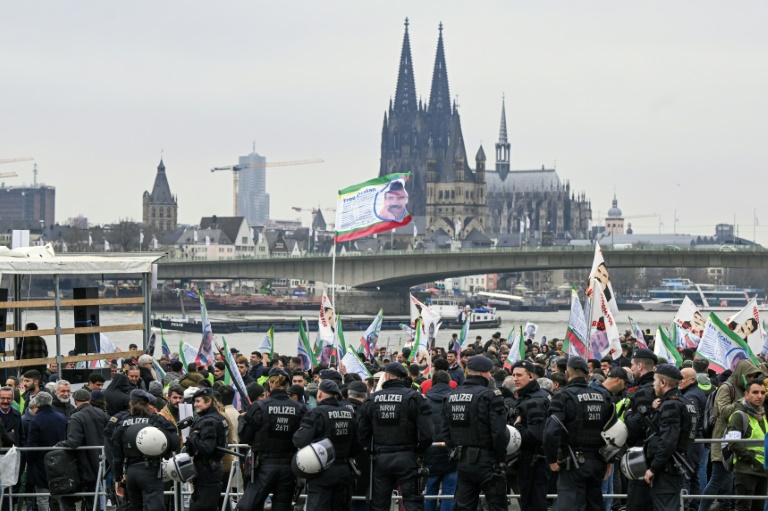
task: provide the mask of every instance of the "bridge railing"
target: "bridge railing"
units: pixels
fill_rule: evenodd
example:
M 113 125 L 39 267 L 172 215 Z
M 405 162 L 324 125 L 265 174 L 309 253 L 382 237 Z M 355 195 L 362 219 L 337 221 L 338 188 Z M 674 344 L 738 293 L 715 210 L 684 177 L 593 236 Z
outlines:
M 424 249 L 416 248 L 408 250 L 384 250 L 350 251 L 342 255 L 337 253 L 337 257 L 376 257 L 398 255 L 433 255 L 486 253 L 515 254 L 525 253 L 536 254 L 586 252 L 594 252 L 594 245 L 567 245 L 565 246 L 529 246 L 507 247 L 469 248 L 454 249 L 446 248 Z M 718 248 L 696 246 L 686 247 L 681 247 L 674 245 L 661 246 L 657 245 L 640 245 L 629 248 L 624 247 L 616 248 L 606 244 L 600 248 L 606 253 L 641 253 L 659 252 L 668 254 L 677 252 L 711 254 L 748 253 L 763 253 L 767 250 L 760 246 L 737 247 L 729 245 L 724 245 Z M 205 257 L 182 257 L 172 254 L 161 260 L 159 264 L 178 263 L 184 263 L 236 261 L 329 259 L 332 254 L 328 252 L 308 252 L 300 256 L 274 255 L 261 255 L 257 257 L 243 255 L 213 259 L 209 259 Z

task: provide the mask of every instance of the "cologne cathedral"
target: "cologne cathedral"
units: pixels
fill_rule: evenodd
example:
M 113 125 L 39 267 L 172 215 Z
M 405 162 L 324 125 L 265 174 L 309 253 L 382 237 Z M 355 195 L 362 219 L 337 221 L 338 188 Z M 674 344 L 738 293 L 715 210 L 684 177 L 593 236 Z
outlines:
M 427 236 L 441 230 L 456 240 L 478 234 L 492 237 L 524 231 L 557 239 L 583 238 L 588 230 L 591 206 L 584 193 L 574 194 L 568 182 L 561 181 L 555 169 L 525 170 L 511 170 L 504 100 L 502 106 L 499 140 L 495 147 L 495 169 L 487 169 L 484 149 L 481 145 L 475 154 L 473 169 L 467 156 L 457 104 L 451 100 L 447 70 L 442 24 L 440 24 L 429 101 L 423 104 L 416 93 L 408 25 L 406 18 L 395 96 L 384 116 L 381 145 L 380 176 L 401 172 L 412 172 L 408 185 L 409 209 L 414 218 L 423 217 Z

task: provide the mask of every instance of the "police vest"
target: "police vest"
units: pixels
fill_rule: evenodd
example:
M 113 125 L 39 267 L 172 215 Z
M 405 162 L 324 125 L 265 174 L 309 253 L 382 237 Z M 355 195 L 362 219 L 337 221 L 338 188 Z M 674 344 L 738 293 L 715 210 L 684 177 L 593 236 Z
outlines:
M 461 386 L 448 395 L 443 405 L 443 415 L 447 414 L 451 440 L 455 445 L 465 447 L 477 447 L 489 450 L 493 448 L 489 426 L 478 424 L 480 402 L 486 397 L 487 403 L 493 395 L 494 390 L 479 386 Z
M 293 443 L 292 436 L 299 428 L 303 414 L 303 406 L 297 402 L 290 399 L 286 394 L 283 393 L 275 397 L 271 397 L 263 401 L 257 402 L 262 412 L 262 425 L 259 433 L 260 439 L 260 454 L 269 457 L 290 457 L 297 450 Z
M 139 459 L 142 459 L 146 456 L 137 448 L 136 441 L 138 433 L 145 428 L 152 426 L 149 417 L 136 417 L 132 416 L 125 419 L 121 422 L 121 426 L 125 431 L 123 437 L 123 446 L 125 459 L 129 462 Z
M 750 439 L 756 439 L 762 441 L 765 437 L 766 432 L 768 432 L 768 420 L 764 416 L 762 428 L 758 420 L 751 415 L 746 413 L 744 414 L 748 419 L 751 432 Z M 747 448 L 755 453 L 755 458 L 762 466 L 764 463 L 765 455 L 764 444 L 758 445 L 747 445 Z M 734 462 L 738 461 L 737 457 Z
M 337 461 L 348 458 L 350 449 L 353 442 L 354 426 L 355 417 L 353 411 L 345 406 L 320 405 L 315 410 L 321 413 L 325 418 L 326 423 L 325 436 L 333 443 L 335 451 L 335 457 Z
M 681 395 L 676 399 L 672 399 L 677 405 L 680 411 L 680 436 L 678 440 L 677 451 L 686 453 L 693 444 L 696 437 L 696 433 L 698 421 L 698 413 L 695 405 L 692 400 Z
M 560 391 L 566 393 L 575 404 L 576 416 L 573 421 L 565 425 L 568 430 L 568 444 L 575 450 L 581 450 L 591 452 L 596 451 L 605 444 L 600 434 L 613 413 L 614 409 L 607 396 L 598 390 L 583 386 L 569 386 Z
M 197 418 L 191 427 L 191 431 L 200 430 L 202 436 L 203 429 L 211 428 L 215 428 L 216 440 L 216 447 L 226 448 L 228 439 L 228 423 L 226 419 L 214 409 L 207 412 Z M 220 461 L 226 453 L 216 449 L 211 458 L 215 461 Z M 195 461 L 198 461 L 198 457 L 203 458 L 202 452 L 195 456 Z
M 414 421 L 409 421 L 409 404 L 412 399 L 420 399 L 419 394 L 412 389 L 401 387 L 393 387 L 372 394 L 370 411 L 372 418 L 373 437 L 377 446 L 400 446 L 406 449 L 415 449 L 417 438 Z

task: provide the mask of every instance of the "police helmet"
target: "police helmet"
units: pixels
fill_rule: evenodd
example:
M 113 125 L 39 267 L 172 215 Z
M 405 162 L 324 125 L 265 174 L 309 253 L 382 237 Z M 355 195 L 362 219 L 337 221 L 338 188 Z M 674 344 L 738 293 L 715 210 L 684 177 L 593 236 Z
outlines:
M 191 403 L 193 402 L 193 398 L 196 393 L 199 389 L 200 388 L 194 387 L 188 387 L 188 388 L 184 390 L 184 394 L 183 395 L 185 402 Z
M 166 482 L 174 481 L 184 483 L 194 479 L 196 475 L 196 470 L 190 456 L 186 453 L 180 453 L 170 459 L 162 461 L 163 480 Z
M 621 471 L 629 480 L 639 480 L 643 479 L 648 468 L 648 467 L 642 447 L 632 447 L 627 450 L 621 460 Z
M 153 426 L 149 426 L 140 430 L 136 436 L 136 446 L 140 452 L 146 456 L 161 456 L 166 450 L 168 443 L 166 436 L 161 430 Z
M 303 477 L 321 472 L 331 466 L 335 460 L 335 450 L 333 444 L 329 439 L 322 439 L 298 450 L 292 459 L 292 471 L 299 477 Z
M 514 426 L 507 425 L 507 429 L 509 433 L 509 439 L 507 444 L 506 453 L 509 457 L 514 454 L 519 450 L 522 441 L 521 436 L 518 430 Z
M 600 434 L 606 445 L 600 448 L 600 453 L 606 462 L 611 463 L 626 443 L 628 435 L 628 431 L 626 425 L 618 417 L 614 410 L 613 416 L 606 424 Z

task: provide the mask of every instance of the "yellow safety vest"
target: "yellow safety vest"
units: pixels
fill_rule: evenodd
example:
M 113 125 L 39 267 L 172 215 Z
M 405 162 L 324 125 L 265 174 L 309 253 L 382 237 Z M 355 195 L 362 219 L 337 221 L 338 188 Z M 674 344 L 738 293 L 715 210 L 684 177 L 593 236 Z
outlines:
M 623 422 L 625 417 L 624 417 L 627 409 L 629 405 L 630 398 L 626 397 L 621 399 L 616 403 L 615 407 L 616 413 L 621 421 Z
M 750 439 L 763 440 L 768 430 L 768 420 L 764 417 L 763 422 L 763 426 L 762 430 L 759 421 L 750 414 L 745 414 L 749 421 L 749 425 L 751 429 L 751 434 Z M 755 457 L 758 462 L 762 465 L 764 464 L 764 444 L 758 445 L 748 445 L 748 449 L 756 452 Z M 734 457 L 734 463 L 738 460 Z

